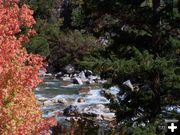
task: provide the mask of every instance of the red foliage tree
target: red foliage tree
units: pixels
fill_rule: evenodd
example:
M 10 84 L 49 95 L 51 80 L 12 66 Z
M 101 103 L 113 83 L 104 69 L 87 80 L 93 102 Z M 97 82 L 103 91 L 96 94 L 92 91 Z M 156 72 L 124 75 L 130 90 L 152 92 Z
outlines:
M 43 64 L 43 58 L 40 56 L 26 53 L 28 52 L 22 47 L 22 43 L 28 40 L 29 36 L 35 33 L 32 27 L 36 23 L 32 15 L 33 13 L 27 5 L 18 6 L 18 0 L 0 0 L 0 135 L 16 135 L 37 134 L 37 132 L 41 132 L 41 129 L 49 125 L 47 121 L 42 119 L 41 114 L 39 107 L 36 103 L 35 97 L 32 89 L 40 83 L 40 78 L 39 80 L 38 73 L 39 69 L 44 67 Z M 53 123 L 52 118 L 49 122 Z

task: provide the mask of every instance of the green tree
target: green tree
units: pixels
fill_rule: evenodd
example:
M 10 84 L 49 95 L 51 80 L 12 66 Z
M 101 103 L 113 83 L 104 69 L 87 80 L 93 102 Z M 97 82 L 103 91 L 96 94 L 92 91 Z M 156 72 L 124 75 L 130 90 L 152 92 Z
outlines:
M 57 13 L 58 11 L 58 6 L 60 6 L 62 2 L 58 0 L 54 1 L 49 0 L 45 1 L 39 0 L 22 0 L 21 3 L 27 3 L 34 11 L 34 16 L 36 20 L 36 22 L 35 29 L 37 34 L 31 38 L 29 39 L 31 40 L 24 45 L 27 49 L 29 53 L 32 53 L 41 54 L 47 57 L 48 56 L 51 54 L 50 51 L 51 50 L 50 48 L 54 46 L 56 43 L 60 32 L 60 28 L 59 28 L 62 23 L 62 22 L 59 15 L 61 13 Z
M 49 57 L 48 62 L 51 67 L 49 67 L 53 69 L 56 71 L 61 71 L 66 65 L 71 64 L 78 68 L 79 66 L 80 68 L 80 62 L 83 58 L 84 57 L 92 52 L 98 48 L 102 47 L 101 46 L 97 41 L 97 39 L 93 36 L 85 34 L 83 34 L 79 31 L 75 30 L 77 31 L 73 31 L 63 32 L 59 35 L 58 40 L 53 48 L 51 48 L 51 54 Z
M 157 117 L 165 118 L 172 117 L 179 117 L 177 112 L 168 112 L 165 107 L 179 104 L 179 97 L 178 92 L 180 88 L 178 83 L 180 82 L 179 69 L 179 41 L 180 39 L 178 35 L 179 28 L 178 23 L 179 19 L 179 13 L 177 9 L 176 4 L 169 0 L 159 1 L 161 0 L 151 0 L 147 1 L 143 0 L 136 1 L 132 0 L 125 1 L 121 0 L 110 1 L 106 0 L 102 1 L 86 0 L 86 10 L 88 10 L 88 14 L 89 20 L 93 20 L 91 26 L 93 33 L 98 36 L 105 36 L 111 41 L 109 46 L 107 46 L 105 50 L 102 50 L 98 53 L 87 57 L 82 63 L 84 65 L 94 70 L 110 80 L 110 84 L 118 84 L 122 90 L 117 96 L 118 97 L 109 96 L 112 104 L 110 107 L 116 111 L 117 121 L 128 123 L 131 125 L 135 122 L 140 123 L 142 122 L 147 123 L 153 123 Z M 122 84 L 125 80 L 130 80 L 139 90 L 135 91 L 125 88 Z M 122 98 L 124 94 L 125 98 Z M 133 120 L 132 118 L 137 118 Z
M 27 43 L 24 44 L 24 47 L 27 49 L 28 53 L 41 54 L 41 55 L 46 57 L 47 56 L 48 56 L 50 52 L 49 51 L 49 46 L 48 41 L 44 38 L 40 36 L 35 36 L 31 38 L 30 39 Z

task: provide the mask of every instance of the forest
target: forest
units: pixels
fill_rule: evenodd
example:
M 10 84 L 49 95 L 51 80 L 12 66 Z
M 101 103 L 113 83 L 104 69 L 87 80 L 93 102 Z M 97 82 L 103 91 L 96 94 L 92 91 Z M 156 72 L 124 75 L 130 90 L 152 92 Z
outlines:
M 78 80 L 75 74 L 85 73 L 87 77 L 88 71 L 99 78 L 106 81 L 99 87 L 106 90 L 100 91 L 109 103 L 105 106 L 115 115 L 115 119 L 112 123 L 115 130 L 102 133 L 98 132 L 98 135 L 146 135 L 165 134 L 165 131 L 159 127 L 166 119 L 180 119 L 180 16 L 180 0 L 0 0 L 0 134 L 5 135 L 26 135 L 62 134 L 58 128 L 59 122 L 54 119 L 58 117 L 58 114 L 47 118 L 42 117 L 42 109 L 37 103 L 37 98 L 33 91 L 44 81 L 39 78 L 39 71 L 42 70 L 56 78 L 68 77 L 74 76 L 73 80 L 80 84 L 85 82 Z M 96 130 L 91 132 L 85 128 L 81 133 L 71 127 L 68 134 L 75 135 L 96 135 Z M 109 91 L 114 85 L 120 90 L 115 95 Z M 88 83 L 88 87 L 92 88 L 91 79 Z M 66 69 L 70 67 L 73 71 L 69 73 Z M 87 99 L 84 97 L 78 99 L 79 101 Z M 83 115 L 78 113 L 78 117 Z M 97 80 L 92 78 L 93 82 Z

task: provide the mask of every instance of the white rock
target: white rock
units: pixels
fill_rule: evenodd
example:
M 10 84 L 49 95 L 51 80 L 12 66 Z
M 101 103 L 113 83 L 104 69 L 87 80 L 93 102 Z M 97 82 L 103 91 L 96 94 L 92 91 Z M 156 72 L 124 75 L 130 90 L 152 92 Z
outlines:
M 58 101 L 56 102 L 60 103 L 67 104 L 67 100 L 63 98 L 61 98 L 56 100 Z
M 43 105 L 46 106 L 54 105 L 54 102 L 50 100 L 48 100 L 44 102 Z
M 36 101 L 37 105 L 40 105 L 40 107 L 43 103 L 39 101 Z
M 69 74 L 64 74 L 64 77 L 69 77 Z
M 108 81 L 106 80 L 98 80 L 97 83 L 102 84 L 106 83 Z
M 68 65 L 63 69 L 67 72 L 66 73 L 70 74 L 74 73 L 75 69 L 73 65 L 70 64 Z
M 73 77 L 77 77 L 79 75 L 75 74 L 74 73 Z
M 88 106 L 82 110 L 84 113 L 90 113 L 97 114 L 110 113 L 110 112 L 109 108 L 105 107 L 105 105 L 99 104 L 96 105 Z
M 105 113 L 100 116 L 104 119 L 102 120 L 111 121 L 115 120 L 115 114 L 113 113 Z
M 46 73 L 45 76 L 47 77 L 51 77 L 53 75 L 50 73 Z
M 40 97 L 39 96 L 38 101 L 47 101 L 49 99 L 45 97 Z
M 74 79 L 76 80 L 78 84 L 83 85 L 83 80 L 82 82 L 81 78 L 77 77 Z
M 87 81 L 87 84 L 94 84 L 95 82 L 95 81 L 91 79 Z
M 131 89 L 133 92 L 134 90 L 134 88 L 130 80 L 126 80 L 128 81 L 123 82 L 123 85 L 125 85 Z
M 81 103 L 86 101 L 85 100 L 83 97 L 81 97 L 77 99 L 77 102 Z
M 57 96 L 55 97 L 51 100 L 55 103 L 60 103 L 67 104 L 67 100 L 61 96 Z
M 83 71 L 79 73 L 79 79 L 80 77 L 82 81 L 87 81 L 87 79 L 85 75 L 84 71 Z
M 69 77 L 62 77 L 63 82 L 64 81 L 68 81 L 72 79 Z
M 91 80 L 94 80 L 99 78 L 96 76 L 90 75 L 92 76 L 87 77 Z

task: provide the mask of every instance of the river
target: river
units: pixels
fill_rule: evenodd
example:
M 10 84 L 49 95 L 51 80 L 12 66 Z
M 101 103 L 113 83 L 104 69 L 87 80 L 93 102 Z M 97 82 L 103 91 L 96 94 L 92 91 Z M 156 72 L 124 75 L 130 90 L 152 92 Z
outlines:
M 113 123 L 115 120 L 115 114 L 107 107 L 110 101 L 105 98 L 101 93 L 102 89 L 101 85 L 81 85 L 73 84 L 67 81 L 64 81 L 53 78 L 47 78 L 36 88 L 35 89 L 35 93 L 38 103 L 41 107 L 43 117 L 49 117 L 53 115 L 55 113 L 59 113 L 58 117 L 55 118 L 59 121 L 57 122 L 67 128 L 66 129 L 67 133 L 72 126 L 76 127 L 76 134 L 83 134 L 102 135 L 106 132 L 112 131 L 112 126 L 111 122 Z M 118 92 L 118 88 L 112 88 L 112 92 Z M 70 112 L 74 109 L 78 114 L 73 114 L 76 112 Z M 66 109 L 66 111 L 63 110 Z M 70 110 L 67 109 L 69 108 Z

